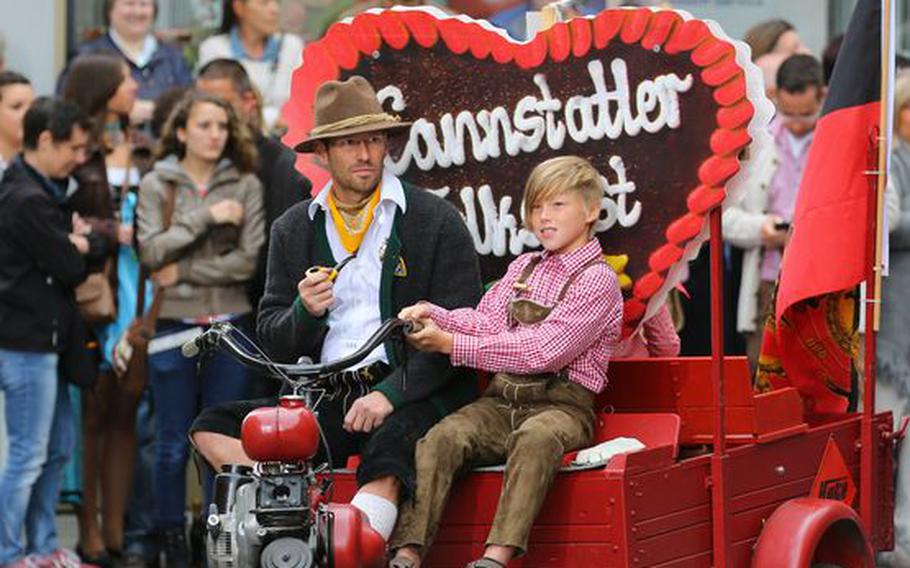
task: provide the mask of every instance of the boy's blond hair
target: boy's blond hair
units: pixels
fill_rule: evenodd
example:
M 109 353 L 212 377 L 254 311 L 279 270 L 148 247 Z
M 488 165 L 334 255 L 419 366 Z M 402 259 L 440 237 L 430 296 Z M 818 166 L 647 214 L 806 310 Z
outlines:
M 603 194 L 603 189 L 600 175 L 597 171 L 586 159 L 576 156 L 561 156 L 544 161 L 537 165 L 531 173 L 525 187 L 523 199 L 524 226 L 531 231 L 531 211 L 533 207 L 542 201 L 563 193 L 576 192 L 580 194 L 587 207 L 599 210 Z

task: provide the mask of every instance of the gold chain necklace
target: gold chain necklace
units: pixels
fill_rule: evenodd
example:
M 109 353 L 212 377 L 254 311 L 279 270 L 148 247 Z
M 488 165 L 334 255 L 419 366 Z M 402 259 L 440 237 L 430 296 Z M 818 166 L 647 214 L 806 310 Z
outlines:
M 356 233 L 362 230 L 367 212 L 367 208 L 365 205 L 359 209 L 356 213 L 352 213 L 339 206 L 338 211 L 343 224 L 347 232 L 352 233 Z

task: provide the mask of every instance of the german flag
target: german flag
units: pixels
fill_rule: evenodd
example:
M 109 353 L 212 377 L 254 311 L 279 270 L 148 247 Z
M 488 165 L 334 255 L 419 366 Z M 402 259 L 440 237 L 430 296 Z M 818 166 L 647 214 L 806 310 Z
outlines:
M 859 337 L 855 325 L 858 303 L 855 288 L 847 291 L 834 292 L 813 297 L 799 302 L 790 307 L 779 321 L 771 312 L 765 322 L 762 346 L 756 379 L 756 390 L 762 392 L 793 385 L 800 391 L 807 413 L 836 413 L 848 410 L 853 399 L 853 368 L 858 356 Z
M 867 212 L 875 203 L 877 178 L 868 174 L 877 169 L 877 144 L 880 131 L 883 13 L 881 0 L 858 0 L 830 81 L 829 91 L 816 130 L 796 202 L 791 235 L 783 256 L 774 317 L 766 331 L 758 380 L 759 386 L 795 386 L 802 394 L 808 410 L 812 412 L 842 412 L 847 410 L 858 347 L 858 335 L 855 324 L 856 286 L 865 279 L 868 265 L 873 259 L 867 258 Z

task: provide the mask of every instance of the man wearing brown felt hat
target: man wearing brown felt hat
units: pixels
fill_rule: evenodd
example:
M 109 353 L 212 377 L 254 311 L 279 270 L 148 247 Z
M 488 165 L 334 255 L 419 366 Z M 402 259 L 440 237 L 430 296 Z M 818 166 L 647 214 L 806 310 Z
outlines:
M 313 198 L 295 206 L 275 222 L 270 241 L 266 291 L 259 308 L 258 335 L 268 353 L 278 362 L 294 362 L 303 355 L 315 361 L 332 361 L 353 353 L 382 323 L 416 301 L 425 300 L 451 308 L 476 306 L 482 290 L 474 244 L 458 211 L 447 202 L 400 179 L 383 167 L 389 136 L 408 132 L 409 124 L 383 110 L 371 85 L 363 77 L 353 76 L 346 80 L 325 82 L 316 92 L 314 125 L 308 138 L 294 148 L 299 152 L 316 152 L 331 173 L 331 181 Z M 357 476 L 360 489 L 352 503 L 366 513 L 373 528 L 387 539 L 395 523 L 398 502 L 411 496 L 415 477 L 413 459 L 415 442 L 439 419 L 475 397 L 475 382 L 469 372 L 451 367 L 446 356 L 411 351 L 404 359 L 390 344 L 373 352 L 360 365 L 337 374 L 338 392 L 330 393 L 316 408 L 330 447 L 335 467 L 344 467 L 350 455 L 362 454 Z M 226 463 L 250 463 L 238 440 L 242 418 L 254 408 L 277 402 L 261 399 L 211 408 L 199 416 L 190 433 L 198 450 L 218 470 Z
M 412 123 L 401 121 L 400 117 L 385 112 L 379 103 L 374 90 L 367 80 L 360 76 L 355 75 L 344 81 L 329 81 L 321 85 L 317 91 L 314 107 L 314 125 L 308 138 L 296 145 L 294 149 L 301 153 L 315 152 L 318 142 L 368 133 L 383 132 L 395 134 L 407 132 Z

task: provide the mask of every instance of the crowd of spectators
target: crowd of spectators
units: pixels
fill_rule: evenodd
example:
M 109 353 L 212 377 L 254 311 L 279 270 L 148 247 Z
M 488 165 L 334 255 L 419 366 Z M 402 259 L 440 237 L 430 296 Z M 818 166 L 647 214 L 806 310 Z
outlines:
M 57 97 L 36 97 L 27 75 L 4 69 L 4 40 L 0 36 L 0 389 L 5 396 L 6 462 L 0 478 L 0 566 L 148 566 L 160 561 L 177 568 L 191 563 L 186 527 L 185 470 L 190 452 L 187 431 L 201 409 L 222 402 L 275 393 L 226 356 L 217 356 L 202 369 L 168 345 L 135 339 L 152 321 L 158 337 L 186 338 L 214 318 L 251 331 L 264 288 L 270 227 L 287 209 L 311 195 L 311 183 L 295 169 L 295 154 L 276 138 L 284 129 L 281 108 L 290 96 L 292 71 L 301 63 L 304 44 L 299 35 L 282 31 L 279 0 L 224 0 L 220 30 L 200 43 L 197 60 L 188 62 L 181 47 L 162 40 L 155 32 L 157 0 L 104 0 L 104 33 L 80 45 L 58 79 Z M 732 352 L 747 354 L 754 369 L 807 154 L 842 37 L 835 37 L 819 59 L 807 49 L 792 24 L 777 18 L 752 27 L 744 36 L 777 112 L 770 128 L 775 147 L 760 178 L 751 179 L 742 199 L 725 209 L 724 225 L 731 291 L 727 301 Z M 881 400 L 899 415 L 910 415 L 910 343 L 903 332 L 910 320 L 898 297 L 910 276 L 910 219 L 906 220 L 910 188 L 910 75 L 900 75 L 896 85 L 894 149 L 887 207 L 891 239 L 891 277 L 885 281 L 883 302 L 898 308 L 884 310 L 878 351 Z M 53 517 L 65 467 L 78 446 L 82 459 L 78 555 L 60 546 Z M 896 552 L 881 561 L 910 566 L 909 454 L 901 453 L 897 489 Z M 683 354 L 704 354 L 709 328 L 703 304 L 683 299 L 686 325 L 680 332 Z M 501 2 L 488 19 L 521 38 L 527 10 L 539 9 L 539 2 Z M 685 287 L 706 302 L 707 266 L 694 263 Z M 671 313 L 666 307 L 652 323 L 674 337 L 665 354 L 679 352 Z M 79 393 L 80 425 L 72 417 L 71 391 Z M 631 354 L 648 354 L 644 343 L 623 347 Z M 595 10 L 595 2 L 578 2 L 580 14 Z M 338 9 L 346 13 L 363 6 L 351 1 Z
M 59 78 L 56 98 L 36 98 L 27 76 L 13 71 L 0 71 L 0 172 L 7 169 L 3 184 L 5 202 L 0 227 L 2 260 L 0 312 L 10 325 L 1 340 L 0 388 L 5 396 L 8 452 L 0 487 L 0 498 L 8 505 L 0 521 L 0 566 L 80 565 L 121 566 L 187 565 L 189 560 L 185 529 L 185 470 L 189 453 L 186 431 L 201 406 L 244 398 L 262 391 L 239 364 L 216 358 L 197 376 L 196 363 L 152 341 L 143 347 L 134 338 L 154 312 L 156 336 L 174 336 L 213 319 L 232 321 L 250 331 L 264 283 L 268 226 L 289 207 L 310 195 L 310 182 L 294 169 L 295 154 L 278 141 L 280 108 L 289 96 L 291 71 L 300 63 L 303 47 L 299 37 L 278 31 L 278 0 L 236 0 L 223 2 L 223 32 L 203 43 L 195 72 L 180 47 L 159 38 L 154 29 L 159 7 L 157 0 L 106 0 L 103 4 L 104 33 L 79 45 Z M 81 456 L 78 555 L 60 546 L 53 516 L 65 466 L 76 451 Z M 73 404 L 79 405 L 80 425 L 72 417 Z

